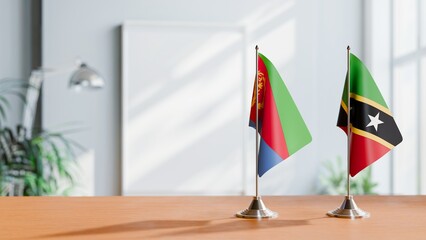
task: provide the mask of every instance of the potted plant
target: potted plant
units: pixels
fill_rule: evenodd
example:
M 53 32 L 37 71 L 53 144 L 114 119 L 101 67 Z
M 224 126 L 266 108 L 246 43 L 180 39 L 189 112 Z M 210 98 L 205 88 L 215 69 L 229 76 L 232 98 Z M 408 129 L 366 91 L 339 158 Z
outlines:
M 36 134 L 29 136 L 26 128 L 21 125 L 16 126 L 15 130 L 8 127 L 4 126 L 4 121 L 7 117 L 7 110 L 10 110 L 10 103 L 8 97 L 10 95 L 20 98 L 25 103 L 26 100 L 24 92 L 31 86 L 25 82 L 5 79 L 7 80 L 0 80 L 0 195 L 7 196 L 30 196 L 53 195 L 67 195 L 74 185 L 75 181 L 72 169 L 76 167 L 74 149 L 82 147 L 64 135 L 70 131 L 51 132 L 43 130 Z
M 319 193 L 323 194 L 342 195 L 346 194 L 347 180 L 347 170 L 345 167 L 341 158 L 337 156 L 337 161 L 329 161 L 325 162 L 323 169 L 323 173 L 320 177 L 320 181 L 321 185 Z M 372 180 L 372 170 L 370 166 L 364 170 L 351 179 L 350 184 L 351 192 L 356 195 L 366 195 L 377 194 L 375 189 L 378 184 Z

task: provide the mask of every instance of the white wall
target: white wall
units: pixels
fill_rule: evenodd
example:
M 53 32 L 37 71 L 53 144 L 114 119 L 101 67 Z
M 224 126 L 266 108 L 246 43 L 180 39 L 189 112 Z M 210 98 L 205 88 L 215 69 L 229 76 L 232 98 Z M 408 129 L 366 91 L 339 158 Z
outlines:
M 425 39 L 421 34 L 421 26 L 426 26 L 421 20 L 426 12 L 426 2 L 422 0 L 402 1 L 379 0 L 366 2 L 366 50 L 369 67 L 388 105 L 403 136 L 403 142 L 396 147 L 373 167 L 373 174 L 375 181 L 379 183 L 378 192 L 382 194 L 410 195 L 417 194 L 425 194 L 426 186 L 425 176 L 426 170 L 423 159 L 425 150 L 423 142 L 426 138 L 425 128 L 422 128 L 426 111 L 426 107 L 423 93 L 426 89 L 424 73 L 421 69 L 422 59 L 426 58 L 424 47 L 421 43 Z
M 54 67 L 72 64 L 75 57 L 79 56 L 97 69 L 106 79 L 106 87 L 101 91 L 76 94 L 67 90 L 67 76 L 59 76 L 45 81 L 43 89 L 43 125 L 48 127 L 67 122 L 80 121 L 90 128 L 75 135 L 75 139 L 88 148 L 95 158 L 95 195 L 114 195 L 120 193 L 120 96 L 121 58 L 120 25 L 126 20 L 177 21 L 190 21 L 224 23 L 235 23 L 246 26 L 248 30 L 248 46 L 260 45 L 262 52 L 272 60 L 281 73 L 313 136 L 313 142 L 294 156 L 274 168 L 261 179 L 261 194 L 312 194 L 317 183 L 321 161 L 345 155 L 345 138 L 343 133 L 335 126 L 346 67 L 346 46 L 350 44 L 354 52 L 362 58 L 362 1 L 355 0 L 347 1 L 332 0 L 268 1 L 253 0 L 247 1 L 206 1 L 188 0 L 180 1 L 164 0 L 158 1 L 118 0 L 76 0 L 72 1 L 44 0 L 43 5 L 43 61 L 45 65 Z M 253 189 L 253 179 L 249 179 L 248 189 Z M 252 55 L 248 55 L 248 64 L 253 65 Z M 253 140 L 253 132 L 247 129 L 249 138 Z M 247 154 L 248 159 L 253 159 L 254 155 Z M 252 76 L 247 81 L 252 85 Z M 252 167 L 249 176 L 254 176 Z
M 29 76 L 31 69 L 31 43 L 30 20 L 30 0 L 1 0 L 0 5 L 0 79 L 7 78 L 26 80 Z M 7 125 L 14 128 L 15 124 L 20 123 L 22 112 L 22 102 L 21 102 L 15 98 L 10 98 L 11 102 L 11 108 L 8 114 Z

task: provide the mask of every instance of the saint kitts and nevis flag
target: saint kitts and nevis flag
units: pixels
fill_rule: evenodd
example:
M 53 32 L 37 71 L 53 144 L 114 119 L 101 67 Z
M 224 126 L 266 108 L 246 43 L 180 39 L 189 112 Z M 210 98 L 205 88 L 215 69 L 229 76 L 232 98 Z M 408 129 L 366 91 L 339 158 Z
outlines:
M 350 101 L 351 105 L 350 120 L 352 133 L 350 139 L 351 146 L 350 149 L 350 175 L 354 176 L 362 170 L 383 156 L 402 141 L 402 136 L 394 120 L 390 111 L 371 75 L 363 63 L 354 55 L 350 53 Z M 348 96 L 347 91 L 347 80 L 346 78 L 338 119 L 337 126 L 341 128 L 347 133 L 348 117 L 347 100 Z
M 261 176 L 270 169 L 312 141 L 312 139 L 309 131 L 288 90 L 275 67 L 265 56 L 259 53 L 258 60 L 258 113 L 259 127 L 258 131 L 261 137 L 259 151 L 258 174 Z M 253 93 L 250 116 L 250 126 L 255 128 L 256 124 L 256 84 Z

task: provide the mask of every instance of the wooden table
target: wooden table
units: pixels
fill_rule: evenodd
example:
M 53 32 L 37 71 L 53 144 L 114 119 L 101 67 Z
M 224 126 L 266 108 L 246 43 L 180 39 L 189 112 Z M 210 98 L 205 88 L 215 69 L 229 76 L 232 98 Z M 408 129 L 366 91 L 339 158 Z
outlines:
M 353 220 L 332 218 L 325 216 L 326 211 L 336 208 L 344 198 L 340 196 L 291 196 L 287 197 L 263 197 L 265 204 L 271 209 L 279 213 L 279 217 L 271 220 L 251 220 L 235 218 L 234 214 L 238 211 L 246 208 L 251 201 L 251 197 L 68 197 L 0 197 L 0 239 L 157 239 L 248 239 L 351 239 L 358 240 L 373 239 L 377 240 L 394 239 L 426 239 L 426 196 L 356 196 L 355 199 L 360 207 L 372 214 L 370 219 Z

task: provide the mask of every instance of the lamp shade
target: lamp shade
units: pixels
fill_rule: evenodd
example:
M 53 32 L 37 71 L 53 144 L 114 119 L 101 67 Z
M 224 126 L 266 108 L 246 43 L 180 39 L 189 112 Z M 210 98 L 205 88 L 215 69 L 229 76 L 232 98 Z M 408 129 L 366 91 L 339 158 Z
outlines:
M 103 87 L 104 85 L 104 81 L 102 77 L 93 69 L 88 66 L 84 63 L 81 63 L 77 70 L 75 70 L 70 79 L 69 86 L 74 89 L 88 88 L 89 89 L 99 89 Z

